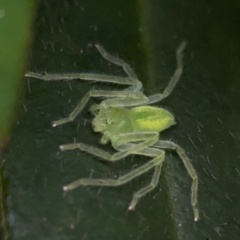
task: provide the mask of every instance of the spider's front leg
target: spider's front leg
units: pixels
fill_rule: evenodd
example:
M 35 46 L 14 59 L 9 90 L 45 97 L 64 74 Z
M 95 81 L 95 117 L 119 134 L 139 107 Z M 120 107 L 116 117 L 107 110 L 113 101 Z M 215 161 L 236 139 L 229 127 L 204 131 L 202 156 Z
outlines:
M 41 74 L 33 72 L 29 72 L 24 76 L 42 80 L 47 81 L 53 81 L 64 80 L 68 81 L 70 80 L 79 79 L 88 81 L 101 82 L 113 83 L 122 85 L 126 85 L 130 86 L 122 93 L 115 91 L 91 91 L 85 95 L 85 96 L 70 115 L 66 118 L 61 119 L 52 123 L 54 127 L 71 121 L 75 119 L 75 118 L 82 110 L 87 103 L 90 97 L 118 98 L 122 99 L 128 97 L 129 93 L 133 92 L 137 94 L 142 88 L 142 83 L 138 80 L 136 75 L 129 65 L 125 61 L 106 52 L 104 48 L 97 44 L 95 46 L 102 56 L 104 58 L 114 64 L 121 66 L 128 76 L 129 77 L 119 77 L 99 74 L 89 73 L 70 73 L 50 74 L 44 73 L 46 74 Z M 109 106 L 116 105 L 116 101 L 110 102 L 112 103 L 106 102 Z M 144 104 L 147 100 L 146 99 L 142 100 L 142 95 L 139 100 L 139 104 L 143 102 Z M 130 104 L 129 101 L 125 101 L 125 104 Z M 96 111 L 92 113 L 96 114 Z
M 89 109 L 94 113 L 92 114 L 96 114 L 96 110 L 98 110 L 100 106 L 100 105 L 106 108 L 112 107 L 116 107 L 137 106 L 145 103 L 149 100 L 140 92 L 136 92 L 136 93 L 125 91 L 109 91 L 97 90 L 93 90 L 89 92 L 88 92 L 83 98 L 73 111 L 68 117 L 55 121 L 51 124 L 55 127 L 56 126 L 70 122 L 74 120 L 77 116 L 77 115 L 81 113 L 83 109 L 86 105 L 91 97 L 101 97 L 106 98 L 108 99 L 101 101 L 103 102 L 99 105 L 94 105 L 94 107 Z
M 105 97 L 109 99 L 104 100 L 99 104 L 92 105 L 89 110 L 96 116 L 97 115 L 97 111 L 102 107 L 106 109 L 112 107 L 133 107 L 142 105 L 147 104 L 148 100 L 148 98 L 141 92 L 121 91 L 117 92 L 116 93 L 115 98 Z
M 73 111 L 68 117 L 55 121 L 52 124 L 54 127 L 63 124 L 73 121 L 77 115 L 81 113 L 83 109 L 86 105 L 91 97 L 102 97 L 108 99 L 103 101 L 104 106 L 108 107 L 115 106 L 134 106 L 146 103 L 148 100 L 141 92 L 123 91 L 108 91 L 96 90 L 92 90 L 87 93 Z M 46 74 L 44 75 L 36 73 L 30 72 L 25 75 L 26 76 L 39 79 L 46 81 L 59 80 L 70 80 L 79 78 L 85 80 L 94 81 L 115 83 L 119 84 L 135 86 L 139 81 L 135 79 L 103 75 L 95 74 L 82 73 L 82 74 L 78 73 L 60 74 Z M 98 108 L 93 109 L 89 109 L 94 113 Z

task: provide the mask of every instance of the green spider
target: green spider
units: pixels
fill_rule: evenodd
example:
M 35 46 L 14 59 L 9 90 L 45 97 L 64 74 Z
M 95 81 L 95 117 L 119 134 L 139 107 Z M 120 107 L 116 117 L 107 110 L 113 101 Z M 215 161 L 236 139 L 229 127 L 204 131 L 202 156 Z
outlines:
M 96 44 L 95 46 L 103 58 L 114 64 L 121 66 L 129 77 L 120 77 L 89 73 L 46 74 L 42 75 L 31 71 L 24 76 L 40 79 L 45 81 L 60 80 L 69 80 L 78 79 L 128 85 L 129 87 L 122 91 L 114 91 L 92 90 L 86 94 L 74 110 L 68 117 L 53 122 L 54 127 L 74 120 L 82 111 L 91 97 L 100 97 L 105 99 L 100 104 L 91 106 L 90 110 L 95 116 L 92 122 L 93 130 L 102 133 L 101 143 L 104 144 L 111 141 L 113 147 L 117 152 L 112 155 L 98 148 L 81 143 L 72 143 L 60 146 L 61 151 L 77 149 L 87 152 L 107 161 L 114 162 L 132 154 L 144 155 L 152 158 L 149 162 L 138 168 L 133 170 L 117 179 L 98 179 L 86 178 L 75 181 L 63 187 L 65 191 L 71 190 L 81 186 L 118 186 L 126 183 L 153 168 L 154 172 L 150 184 L 135 192 L 129 206 L 129 210 L 134 209 L 140 198 L 147 194 L 157 186 L 165 156 L 165 149 L 175 150 L 178 154 L 192 179 L 191 196 L 191 203 L 194 215 L 194 220 L 198 222 L 199 216 L 199 211 L 197 205 L 198 177 L 196 172 L 185 152 L 180 146 L 170 141 L 165 141 L 159 140 L 159 133 L 175 124 L 174 117 L 171 113 L 162 108 L 154 107 L 149 105 L 160 101 L 168 96 L 172 91 L 180 78 L 183 68 L 183 53 L 186 43 L 183 41 L 176 51 L 177 67 L 168 85 L 162 94 L 158 93 L 147 97 L 142 92 L 142 85 L 129 65 L 122 60 L 106 52 L 101 46 Z

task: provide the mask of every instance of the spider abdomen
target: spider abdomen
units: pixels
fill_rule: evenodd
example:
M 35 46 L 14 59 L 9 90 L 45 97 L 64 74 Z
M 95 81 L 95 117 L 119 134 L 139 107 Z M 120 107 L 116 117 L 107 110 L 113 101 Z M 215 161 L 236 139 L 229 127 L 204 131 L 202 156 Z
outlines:
M 174 124 L 175 124 L 174 116 L 168 111 L 162 108 L 155 107 L 151 106 L 139 106 L 141 107 L 137 107 L 130 109 L 130 113 L 132 122 L 132 124 L 134 127 L 135 131 L 139 132 L 144 131 L 149 131 L 160 132 L 168 128 Z

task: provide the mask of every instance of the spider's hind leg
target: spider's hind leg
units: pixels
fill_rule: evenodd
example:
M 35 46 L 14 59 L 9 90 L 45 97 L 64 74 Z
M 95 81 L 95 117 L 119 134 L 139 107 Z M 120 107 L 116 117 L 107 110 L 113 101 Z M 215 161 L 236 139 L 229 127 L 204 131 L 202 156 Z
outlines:
M 194 216 L 194 220 L 197 221 L 199 220 L 199 210 L 197 205 L 197 201 L 198 183 L 198 177 L 196 171 L 191 163 L 190 159 L 188 157 L 183 149 L 178 145 L 173 142 L 169 141 L 165 141 L 159 140 L 154 146 L 154 147 L 158 147 L 163 149 L 167 149 L 174 150 L 177 152 L 183 163 L 188 173 L 192 179 L 191 194 L 191 203 L 193 210 Z
M 80 179 L 62 188 L 66 191 L 71 190 L 79 186 L 119 186 L 124 184 L 143 174 L 153 168 L 154 168 L 154 173 L 151 182 L 146 186 L 142 188 L 133 194 L 133 197 L 128 209 L 133 210 L 141 198 L 151 191 L 157 186 L 161 172 L 162 165 L 164 161 L 165 157 L 165 152 L 162 150 L 149 147 L 144 149 L 133 152 L 136 154 L 148 156 L 153 157 L 149 162 L 137 168 L 122 176 L 117 179 L 96 179 L 88 178 Z M 128 150 L 132 148 L 137 146 L 137 144 L 125 144 L 125 150 Z

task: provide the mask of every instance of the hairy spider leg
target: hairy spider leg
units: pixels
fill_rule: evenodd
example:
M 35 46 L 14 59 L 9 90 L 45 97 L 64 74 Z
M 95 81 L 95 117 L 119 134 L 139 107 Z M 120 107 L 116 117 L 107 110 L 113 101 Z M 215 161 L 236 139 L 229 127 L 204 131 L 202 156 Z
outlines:
M 114 83 L 122 85 L 138 85 L 139 80 L 134 79 L 126 77 L 121 77 L 108 75 L 89 73 L 64 73 L 50 74 L 46 73 L 44 74 L 32 72 L 29 72 L 24 75 L 27 77 L 29 77 L 38 79 L 46 81 L 56 81 L 63 80 L 68 81 L 77 79 L 93 81 L 98 82 L 103 82 Z
M 121 145 L 130 142 L 144 141 L 131 147 L 128 147 L 125 151 L 117 152 L 113 154 L 112 155 L 105 151 L 101 149 L 81 143 L 75 143 L 71 144 L 61 145 L 60 148 L 62 151 L 76 149 L 78 148 L 82 151 L 84 151 L 96 156 L 107 161 L 115 162 L 135 152 L 141 152 L 146 148 L 153 145 L 154 144 L 158 141 L 159 137 L 159 136 L 158 132 L 143 132 L 139 133 L 132 133 L 120 134 L 114 145 L 116 146 L 116 148 Z M 75 188 L 81 185 L 83 185 L 81 179 L 80 179 L 64 187 L 65 191 L 74 189 Z
M 182 161 L 188 173 L 192 179 L 191 194 L 191 204 L 193 209 L 194 215 L 194 220 L 197 221 L 198 221 L 199 217 L 199 211 L 197 206 L 197 202 L 198 182 L 198 177 L 196 172 L 194 168 L 186 154 L 183 148 L 173 142 L 169 141 L 166 141 L 160 140 L 155 144 L 152 146 L 155 147 L 166 149 L 175 150 L 178 154 Z
M 125 72 L 135 83 L 134 85 L 126 89 L 127 91 L 131 91 L 135 92 L 143 90 L 142 89 L 142 84 L 138 79 L 138 78 L 132 69 L 129 64 L 128 64 L 123 60 L 119 58 L 114 56 L 109 53 L 101 46 L 97 44 L 95 46 L 98 50 L 102 56 L 104 58 L 108 61 L 116 65 L 118 65 L 122 67 Z
M 106 107 L 131 107 L 140 105 L 145 104 L 151 104 L 160 101 L 169 95 L 175 86 L 179 79 L 181 75 L 183 66 L 182 61 L 182 53 L 187 43 L 183 42 L 179 47 L 176 52 L 177 64 L 177 68 L 174 75 L 170 81 L 168 85 L 162 94 L 155 94 L 148 97 L 144 96 L 140 91 L 142 87 L 142 85 L 129 65 L 121 59 L 113 56 L 105 51 L 100 45 L 95 45 L 98 50 L 102 56 L 107 60 L 117 65 L 120 65 L 128 75 L 131 78 L 125 78 L 105 75 L 88 73 L 79 73 L 57 74 L 47 74 L 43 75 L 38 73 L 30 72 L 24 76 L 40 79 L 45 81 L 62 80 L 67 80 L 78 79 L 94 81 L 117 83 L 117 84 L 132 85 L 132 86 L 124 91 L 113 91 L 112 95 L 110 91 L 101 91 L 93 90 L 86 94 L 84 97 L 71 114 L 66 118 L 61 119 L 52 123 L 54 127 L 65 123 L 73 121 L 76 117 L 83 109 L 86 104 L 91 97 L 117 98 L 104 100 L 101 104 Z M 100 107 L 100 105 L 93 105 L 90 110 L 95 114 Z M 118 98 L 126 98 L 124 100 Z
M 147 104 L 149 105 L 158 102 L 167 97 L 168 97 L 173 90 L 180 78 L 183 70 L 183 60 L 182 62 L 183 56 L 183 52 L 186 46 L 186 42 L 182 42 L 181 44 L 176 51 L 176 55 L 177 65 L 176 69 L 174 73 L 163 93 L 154 94 L 147 97 L 148 101 L 143 103 L 143 104 Z M 127 66 L 129 67 L 131 71 L 125 70 L 126 73 L 130 76 L 137 78 L 136 76 L 128 64 L 127 64 L 122 60 L 111 55 L 104 50 L 101 46 L 97 45 L 96 45 L 103 57 L 109 61 L 116 64 L 116 65 Z M 97 114 L 97 110 L 99 110 L 100 106 L 101 105 L 97 104 L 90 107 L 90 111 L 95 115 Z M 133 86 L 125 90 L 128 90 L 132 88 L 134 88 L 134 86 Z M 133 105 L 136 106 L 138 105 Z
M 169 95 L 172 91 L 176 85 L 179 80 L 183 70 L 183 60 L 182 62 L 183 56 L 183 52 L 186 46 L 186 42 L 184 40 L 180 45 L 176 51 L 176 56 L 177 66 L 173 76 L 172 77 L 169 82 L 163 93 L 154 94 L 148 97 L 148 104 L 156 103 L 169 96 Z
M 140 199 L 149 192 L 153 190 L 157 185 L 159 181 L 160 176 L 163 162 L 164 162 L 165 158 L 165 152 L 162 150 L 149 147 L 147 148 L 146 148 L 134 153 L 135 154 L 153 157 L 158 157 L 164 154 L 164 155 L 160 164 L 155 167 L 154 173 L 151 180 L 150 184 L 142 188 L 136 192 L 134 194 L 130 205 L 129 206 L 129 210 L 131 210 L 135 209 L 135 207 Z M 137 144 L 135 144 L 129 143 L 131 144 L 126 144 L 125 147 L 132 147 Z
M 159 158 L 159 164 L 155 166 L 154 175 L 153 173 L 152 179 L 149 185 L 146 186 L 142 188 L 136 192 L 134 194 L 131 202 L 128 209 L 130 210 L 134 210 L 135 208 L 135 207 L 141 198 L 149 192 L 153 190 L 157 185 L 159 181 L 160 176 L 163 162 L 164 161 L 164 157 L 162 157 L 161 155 L 152 160 L 155 160 Z M 147 171 L 145 168 L 145 172 Z
M 74 143 L 61 145 L 60 148 L 63 151 L 77 149 L 81 149 L 79 150 L 84 151 L 110 162 L 115 162 L 135 152 L 137 152 L 154 144 L 159 140 L 159 133 L 157 132 L 134 132 L 132 133 L 119 134 L 115 143 L 113 139 L 111 139 L 114 148 L 116 145 L 116 147 L 129 142 L 133 142 L 144 141 L 142 142 L 131 147 L 130 147 L 124 151 L 114 153 L 112 155 L 102 149 L 87 145 L 83 143 Z
M 129 77 L 128 78 L 97 74 L 89 73 L 78 73 L 56 74 L 47 74 L 43 75 L 38 73 L 29 72 L 24 76 L 35 78 L 46 81 L 67 80 L 79 79 L 93 81 L 106 82 L 119 84 L 126 85 L 130 85 L 133 87 L 128 88 L 124 91 L 101 91 L 93 90 L 86 94 L 84 97 L 71 114 L 66 118 L 61 119 L 52 123 L 54 127 L 74 120 L 78 114 L 82 111 L 84 107 L 87 103 L 90 98 L 91 97 L 117 98 L 118 99 L 107 101 L 103 101 L 102 103 L 105 107 L 122 106 L 136 106 L 147 103 L 148 99 L 139 91 L 142 87 L 142 83 L 138 80 L 135 74 L 129 65 L 125 62 L 119 58 L 115 57 L 108 53 L 99 45 L 95 45 L 98 50 L 102 56 L 107 60 L 113 63 L 122 67 Z M 90 110 L 96 113 L 96 110 L 100 108 L 98 106 Z M 124 100 L 120 99 L 121 103 L 119 102 L 119 98 L 127 98 Z
M 110 62 L 115 64 L 121 66 L 125 72 L 129 77 L 119 77 L 99 74 L 89 73 L 71 73 L 49 74 L 45 73 L 44 75 L 42 74 L 32 72 L 28 72 L 25 76 L 39 79 L 46 81 L 67 80 L 79 79 L 93 81 L 106 82 L 119 84 L 124 85 L 128 85 L 132 86 L 126 90 L 131 91 L 132 91 L 136 92 L 142 89 L 142 84 L 138 79 L 136 75 L 128 64 L 121 59 L 113 56 L 105 51 L 103 47 L 97 44 L 95 46 L 99 52 L 102 56 L 104 58 Z
M 86 178 L 80 179 L 69 184 L 62 188 L 66 191 L 74 189 L 80 186 L 118 186 L 122 185 L 143 174 L 153 168 L 154 168 L 154 173 L 151 182 L 146 186 L 142 188 L 133 194 L 132 200 L 128 208 L 129 210 L 133 210 L 141 198 L 145 195 L 151 191 L 157 186 L 161 172 L 162 165 L 164 161 L 165 157 L 165 153 L 163 150 L 151 148 L 147 148 L 139 150 L 135 150 L 135 154 L 138 154 L 153 157 L 155 157 L 147 163 L 142 166 L 138 168 L 133 170 L 117 179 L 96 179 Z M 138 144 L 132 144 L 135 146 Z
M 104 106 L 105 108 L 114 107 L 129 107 L 141 105 L 147 102 L 147 98 L 140 92 L 132 93 L 134 92 L 120 91 L 113 91 L 95 90 L 91 90 L 85 95 L 68 117 L 55 121 L 52 124 L 53 127 L 73 121 L 82 111 L 88 102 L 91 97 L 98 97 L 111 98 L 115 98 L 113 99 L 109 99 L 103 100 L 99 106 L 98 105 L 94 105 L 95 108 L 90 108 L 91 112 L 96 112 L 100 107 L 100 106 Z

